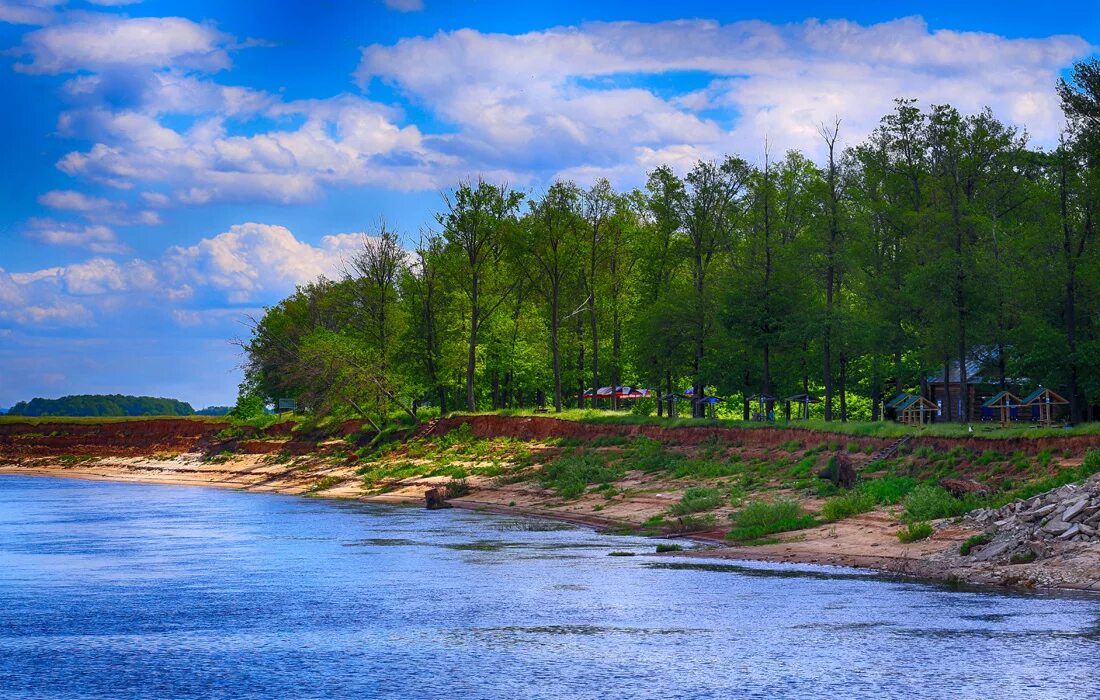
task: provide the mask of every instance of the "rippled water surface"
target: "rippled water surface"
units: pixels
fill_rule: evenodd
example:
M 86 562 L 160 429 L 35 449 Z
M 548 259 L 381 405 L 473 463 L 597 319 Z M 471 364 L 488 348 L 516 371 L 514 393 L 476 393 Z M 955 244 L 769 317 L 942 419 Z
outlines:
M 802 568 L 653 557 L 653 541 L 610 537 L 552 523 L 453 510 L 437 512 L 196 488 L 0 476 L 0 696 L 7 698 L 345 697 L 428 698 L 976 697 L 1100 697 L 1100 600 L 1083 598 L 960 592 L 843 569 Z M 608 557 L 612 550 L 635 550 L 636 557 Z

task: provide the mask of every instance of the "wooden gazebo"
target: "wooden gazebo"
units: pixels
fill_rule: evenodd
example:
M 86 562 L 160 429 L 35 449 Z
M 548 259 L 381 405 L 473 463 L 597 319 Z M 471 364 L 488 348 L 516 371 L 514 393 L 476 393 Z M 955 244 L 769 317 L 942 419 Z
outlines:
M 1032 419 L 1046 425 L 1052 424 L 1057 410 L 1055 406 L 1068 405 L 1069 401 L 1055 392 L 1044 387 L 1040 387 L 1023 399 L 1021 403 L 1031 407 L 1032 413 Z
M 786 418 L 789 422 L 791 419 L 791 414 L 792 404 L 798 404 L 798 414 L 795 420 L 804 420 L 809 418 L 809 405 L 812 403 L 820 403 L 820 399 L 811 395 L 803 393 L 788 397 L 784 399 Z
M 982 407 L 983 418 L 988 410 L 991 417 L 993 413 L 999 414 L 1000 424 L 1006 425 L 1015 418 L 1014 411 L 1018 413 L 1018 409 L 1022 402 L 1019 398 L 1010 392 L 1002 390 L 982 403 Z
M 774 404 L 778 401 L 777 397 L 765 393 L 761 393 L 750 398 L 750 405 L 754 400 L 760 408 L 759 412 L 753 414 L 753 420 L 764 421 L 775 421 L 774 410 Z
M 921 425 L 931 421 L 939 409 L 937 405 L 919 395 L 907 395 L 904 399 L 892 401 L 893 407 L 899 422 L 911 425 Z

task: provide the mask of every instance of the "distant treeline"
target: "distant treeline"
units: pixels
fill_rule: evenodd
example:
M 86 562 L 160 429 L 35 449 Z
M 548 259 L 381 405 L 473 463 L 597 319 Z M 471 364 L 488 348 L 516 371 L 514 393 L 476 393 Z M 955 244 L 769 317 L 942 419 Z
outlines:
M 117 395 L 79 395 L 67 396 L 56 399 L 35 398 L 28 402 L 19 402 L 9 410 L 9 415 L 39 416 L 188 416 L 196 413 L 190 404 L 169 398 L 129 396 Z

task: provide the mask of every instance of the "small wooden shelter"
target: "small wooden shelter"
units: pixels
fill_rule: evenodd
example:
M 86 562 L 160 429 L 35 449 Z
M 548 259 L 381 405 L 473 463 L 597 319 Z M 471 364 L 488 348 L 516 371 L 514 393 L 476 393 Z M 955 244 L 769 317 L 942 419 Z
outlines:
M 1009 391 L 1002 390 L 983 402 L 981 406 L 983 421 L 988 414 L 990 420 L 994 414 L 998 415 L 1001 425 L 1007 425 L 1010 421 L 1018 419 L 1018 411 L 1022 401 Z
M 809 418 L 809 406 L 812 402 L 814 404 L 822 402 L 817 397 L 804 393 L 788 397 L 784 399 L 786 418 L 790 422 L 792 411 L 792 404 L 798 404 L 798 413 L 795 420 L 804 420 Z
M 1031 407 L 1032 419 L 1045 425 L 1049 425 L 1054 422 L 1054 418 L 1057 412 L 1056 406 L 1068 405 L 1069 401 L 1055 392 L 1044 387 L 1040 387 L 1023 399 L 1021 403 Z
M 919 395 L 905 395 L 904 399 L 891 401 L 892 407 L 895 412 L 898 422 L 910 425 L 920 425 L 931 422 L 939 409 L 937 405 Z

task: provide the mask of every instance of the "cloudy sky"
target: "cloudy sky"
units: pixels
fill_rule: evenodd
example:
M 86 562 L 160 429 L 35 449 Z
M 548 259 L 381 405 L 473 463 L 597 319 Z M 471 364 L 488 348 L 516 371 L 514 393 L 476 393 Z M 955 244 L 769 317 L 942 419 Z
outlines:
M 1025 126 L 1037 148 L 1055 143 L 1062 122 L 1052 85 L 1074 60 L 1093 55 L 1100 40 L 1100 10 L 1092 3 L 939 2 L 903 3 L 554 2 L 544 5 L 487 0 L 316 0 L 309 2 L 122 0 L 0 0 L 0 144 L 5 166 L 0 172 L 0 407 L 35 396 L 115 392 L 172 396 L 200 405 L 233 403 L 241 358 L 228 340 L 248 334 L 244 320 L 304 282 L 337 269 L 381 215 L 409 236 L 430 223 L 443 189 L 477 174 L 537 192 L 558 176 L 586 183 L 604 175 L 621 187 L 636 186 L 652 167 L 735 153 L 757 160 L 767 137 L 773 151 L 797 148 L 819 154 L 818 124 L 840 116 L 849 143 L 866 135 L 898 96 L 974 110 L 990 105 L 1001 118 Z

